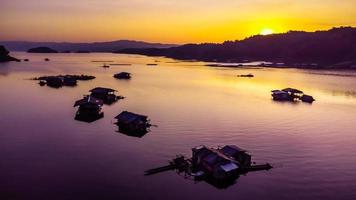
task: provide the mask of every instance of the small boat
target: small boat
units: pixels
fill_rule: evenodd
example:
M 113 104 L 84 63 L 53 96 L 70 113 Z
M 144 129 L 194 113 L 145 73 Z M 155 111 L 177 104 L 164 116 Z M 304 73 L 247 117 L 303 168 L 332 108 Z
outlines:
M 252 78 L 255 76 L 252 74 L 247 74 L 243 75 L 237 75 L 237 77 L 244 77 L 248 78 Z
M 104 64 L 100 67 L 106 68 L 110 68 L 110 65 Z

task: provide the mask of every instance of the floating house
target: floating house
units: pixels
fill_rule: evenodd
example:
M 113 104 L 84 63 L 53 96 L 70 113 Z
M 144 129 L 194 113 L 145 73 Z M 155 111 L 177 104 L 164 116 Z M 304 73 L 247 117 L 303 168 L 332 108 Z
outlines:
M 219 151 L 215 149 L 204 147 L 206 146 L 201 146 L 192 149 L 193 154 L 192 157 L 193 161 L 192 161 L 194 168 L 199 169 L 205 173 L 217 179 L 223 179 L 234 176 L 238 173 L 239 167 L 233 160 L 229 158 Z
M 114 78 L 119 79 L 131 79 L 131 74 L 127 72 L 120 72 L 122 73 L 118 73 L 114 75 Z
M 292 100 L 299 99 L 303 96 L 303 91 L 297 89 L 291 88 L 286 88 L 281 91 L 286 92 L 290 95 L 290 96 Z
M 115 102 L 119 99 L 119 97 L 115 95 L 116 90 L 115 90 L 108 88 L 98 87 L 91 90 L 89 91 L 91 92 L 90 96 L 95 97 L 95 98 L 103 100 L 104 103 L 107 104 L 111 104 Z
M 126 111 L 123 111 L 118 115 L 114 118 L 118 120 L 117 121 L 116 123 L 119 127 L 119 131 L 122 132 L 130 132 L 147 133 L 147 130 L 150 126 L 150 124 L 147 116 L 141 115 Z
M 50 87 L 58 88 L 64 86 L 76 86 L 78 81 L 78 80 L 83 81 L 95 79 L 95 77 L 94 76 L 84 75 L 58 75 L 56 76 L 44 76 L 35 78 L 32 80 L 39 80 L 39 84 L 42 86 L 46 85 Z
M 226 188 L 234 184 L 236 179 L 238 178 L 240 174 L 245 174 L 251 171 L 268 170 L 273 167 L 268 163 L 259 165 L 251 165 L 251 156 L 244 150 L 234 145 L 227 145 L 221 148 L 211 148 L 204 146 L 199 146 L 192 149 L 192 158 L 186 158 L 181 155 L 177 155 L 175 159 L 171 160 L 168 165 L 152 169 L 145 171 L 145 175 L 151 175 L 171 170 L 174 170 L 178 173 L 184 173 L 184 177 L 192 177 L 196 181 L 204 181 L 218 188 Z
M 224 146 L 226 147 L 216 149 L 203 146 L 196 147 L 192 149 L 192 160 L 193 168 L 200 170 L 207 174 L 216 179 L 225 179 L 231 177 L 233 177 L 245 169 L 249 168 L 251 165 L 251 156 L 249 155 L 243 150 L 238 147 L 231 145 Z
M 84 98 L 75 102 L 74 107 L 79 107 L 75 117 L 76 121 L 77 120 L 88 122 L 92 122 L 101 118 L 105 115 L 104 114 L 101 110 L 101 108 L 103 105 L 103 101 L 99 99 L 93 98 L 95 97 L 87 96 L 89 97 L 84 97 Z
M 297 89 L 291 88 L 285 88 L 287 89 L 279 90 L 275 90 L 271 91 L 272 93 L 273 100 L 280 101 L 298 101 L 300 100 L 304 102 L 311 103 L 316 100 L 312 97 L 312 96 L 304 94 L 303 91 Z

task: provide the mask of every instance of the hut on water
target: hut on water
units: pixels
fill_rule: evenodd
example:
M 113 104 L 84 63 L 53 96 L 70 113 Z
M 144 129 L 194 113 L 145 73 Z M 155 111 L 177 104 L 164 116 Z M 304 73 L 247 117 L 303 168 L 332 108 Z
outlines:
M 114 78 L 119 79 L 131 79 L 131 74 L 127 72 L 120 72 L 122 73 L 118 73 L 114 75 Z
M 275 90 L 271 91 L 272 93 L 273 100 L 280 101 L 296 101 L 300 100 L 304 102 L 311 103 L 316 100 L 312 97 L 312 96 L 304 94 L 303 91 L 297 89 L 291 88 L 286 88 L 282 90 Z
M 88 122 L 92 122 L 97 120 L 103 117 L 105 115 L 104 114 L 101 110 L 102 105 L 103 107 L 103 101 L 99 99 L 93 98 L 95 97 L 87 96 L 89 97 L 84 97 L 84 98 L 75 102 L 74 107 L 78 107 L 79 106 L 78 110 L 76 113 L 75 119 L 78 120 Z
M 108 88 L 98 87 L 91 90 L 89 91 L 91 92 L 90 96 L 95 97 L 95 98 L 103 100 L 104 103 L 107 104 L 111 104 L 115 102 L 119 99 L 119 97 L 115 95 L 116 90 Z
M 204 181 L 218 188 L 226 188 L 234 184 L 240 174 L 245 174 L 251 171 L 269 170 L 273 167 L 268 163 L 259 165 L 251 164 L 251 156 L 244 150 L 234 145 L 226 145 L 221 148 L 211 148 L 204 145 L 192 148 L 192 158 L 186 158 L 179 154 L 175 159 L 171 160 L 168 165 L 156 168 L 145 171 L 145 175 L 151 175 L 171 170 L 175 170 L 179 174 L 184 172 L 184 177 L 192 177 L 196 181 Z
M 228 145 L 220 149 L 209 148 L 205 146 L 196 147 L 192 149 L 192 160 L 193 168 L 200 170 L 212 177 L 219 180 L 234 177 L 242 170 L 251 166 L 251 156 L 249 155 L 243 150 L 235 146 Z
M 281 91 L 288 93 L 290 97 L 293 100 L 302 98 L 300 97 L 303 96 L 303 91 L 297 89 L 291 88 L 286 88 Z
M 273 90 L 272 92 L 271 90 L 272 94 L 273 100 L 278 101 L 287 101 L 291 100 L 290 95 L 286 92 L 279 90 Z
M 145 133 L 149 132 L 147 130 L 150 126 L 149 121 L 147 116 L 142 115 L 126 111 L 124 111 L 115 117 L 117 120 L 116 124 L 119 126 L 119 130 L 120 132 L 133 133 Z

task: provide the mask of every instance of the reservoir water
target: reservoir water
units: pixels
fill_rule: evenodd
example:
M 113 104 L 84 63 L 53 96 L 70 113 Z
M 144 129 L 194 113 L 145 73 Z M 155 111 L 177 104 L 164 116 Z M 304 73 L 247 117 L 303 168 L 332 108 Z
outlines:
M 23 59 L 28 58 L 29 62 L 0 63 L 0 193 L 1 199 L 71 199 L 75 200 L 102 199 L 266 199 L 356 199 L 356 72 L 263 68 L 224 68 L 208 67 L 202 62 L 181 62 L 165 58 L 103 53 L 75 54 L 30 54 L 14 51 L 13 56 Z M 190 156 L 192 147 L 203 145 L 218 147 L 227 144 L 233 144 L 248 150 L 256 163 L 269 162 L 274 166 L 273 170 L 253 172 L 240 176 L 233 185 L 224 189 L 219 189 L 205 182 L 196 182 L 185 178 L 172 171 L 150 176 L 143 176 L 145 170 L 163 165 L 178 154 Z M 99 86 L 113 88 L 126 98 L 110 106 L 103 106 L 104 118 L 89 124 L 74 120 L 76 109 L 72 105 L 91 89 Z M 113 124 L 115 116 L 125 110 L 147 115 L 155 126 L 142 138 L 128 136 L 117 132 L 117 127 Z M 65 87 L 58 89 L 39 86 L 32 78 L 44 75 L 55 75 L 59 74 L 84 74 L 97 76 L 93 81 L 79 81 L 77 87 Z M 312 104 L 271 101 L 270 90 L 294 87 L 314 96 L 317 101 Z M 132 80 L 115 80 L 112 75 L 123 71 L 132 73 Z M 131 65 L 118 65 L 103 69 L 99 60 Z M 255 78 L 243 78 L 236 75 L 253 73 Z M 157 66 L 146 66 L 154 62 Z M 43 61 L 48 57 L 50 62 Z

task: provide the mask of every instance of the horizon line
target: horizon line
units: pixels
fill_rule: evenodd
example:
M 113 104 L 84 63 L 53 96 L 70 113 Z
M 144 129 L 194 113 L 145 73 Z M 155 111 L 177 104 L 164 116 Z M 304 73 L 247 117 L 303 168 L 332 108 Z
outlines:
M 174 43 L 156 42 L 152 41 L 148 41 L 137 39 L 118 39 L 114 40 L 98 41 L 88 41 L 84 42 L 82 41 L 78 42 L 72 41 L 48 41 L 24 40 L 1 40 L 0 38 L 0 42 L 17 42 L 38 43 L 67 43 L 71 44 L 90 43 L 103 43 L 118 42 L 122 41 L 135 42 L 139 42 L 153 44 L 171 45 L 175 45 L 196 44 L 219 44 L 230 41 L 241 41 L 252 37 L 259 36 L 263 36 L 263 35 L 259 33 L 260 34 L 253 34 L 244 38 L 240 39 L 227 39 L 223 41 L 219 42 L 192 42 Z M 310 31 L 304 30 L 290 30 L 283 32 L 276 32 L 269 35 L 271 35 L 286 34 L 290 32 L 303 32 L 307 33 L 324 32 L 329 31 L 334 29 L 347 28 L 356 28 L 356 26 L 350 25 L 342 25 L 338 26 L 334 26 L 330 28 L 320 29 Z

